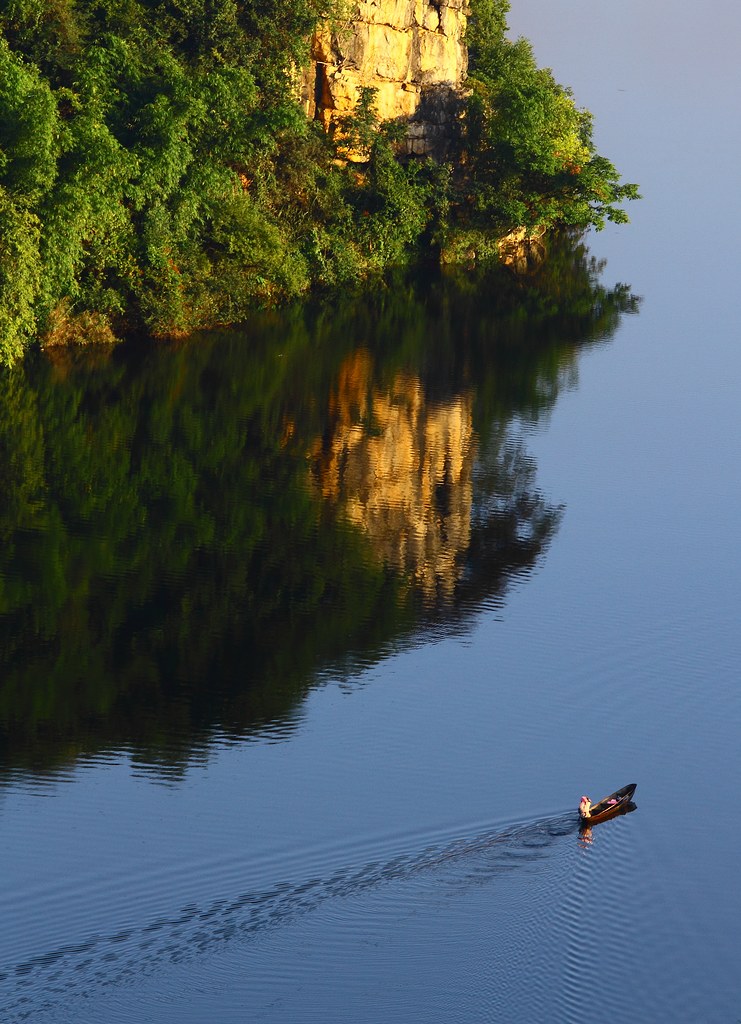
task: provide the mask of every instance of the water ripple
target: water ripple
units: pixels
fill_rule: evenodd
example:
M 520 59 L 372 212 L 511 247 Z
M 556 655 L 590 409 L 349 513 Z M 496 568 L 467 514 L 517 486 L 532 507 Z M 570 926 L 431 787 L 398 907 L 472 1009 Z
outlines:
M 40 1012 L 76 996 L 89 997 L 96 988 L 122 985 L 165 966 L 210 953 L 227 943 L 250 938 L 312 912 L 326 902 L 346 900 L 383 885 L 412 881 L 420 876 L 449 871 L 461 886 L 480 884 L 504 872 L 518 871 L 539 861 L 554 844 L 577 831 L 577 823 L 573 812 L 548 818 L 496 828 L 444 842 L 432 842 L 419 849 L 364 863 L 343 866 L 324 876 L 311 876 L 217 899 L 204 904 L 189 903 L 176 912 L 138 924 L 133 922 L 108 934 L 95 934 L 0 967 L 0 1008 L 5 1022 L 36 1019 Z

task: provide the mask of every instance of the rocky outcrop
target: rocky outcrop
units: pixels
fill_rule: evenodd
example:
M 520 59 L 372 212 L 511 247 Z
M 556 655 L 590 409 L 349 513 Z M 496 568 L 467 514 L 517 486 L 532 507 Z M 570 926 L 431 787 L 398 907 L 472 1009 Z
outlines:
M 542 265 L 546 257 L 546 250 L 544 238 L 546 232 L 543 225 L 535 228 L 517 227 L 497 241 L 497 248 L 500 261 L 518 274 L 523 275 L 537 271 Z
M 312 40 L 312 61 L 302 78 L 302 97 L 308 117 L 319 119 L 327 130 L 333 130 L 338 119 L 353 112 L 361 88 L 370 87 L 376 90 L 376 109 L 382 121 L 402 119 L 407 123 L 406 149 L 409 154 L 443 156 L 449 145 L 460 109 L 461 91 L 467 68 L 467 52 L 464 39 L 468 8 L 465 0 L 362 0 L 356 6 L 348 22 L 341 26 L 322 25 Z

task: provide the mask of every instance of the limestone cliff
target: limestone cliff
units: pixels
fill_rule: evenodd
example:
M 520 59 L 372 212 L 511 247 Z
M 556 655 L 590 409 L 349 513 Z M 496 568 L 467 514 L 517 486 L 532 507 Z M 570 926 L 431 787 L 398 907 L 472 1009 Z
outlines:
M 344 26 L 322 25 L 312 39 L 312 63 L 302 77 L 302 98 L 308 116 L 320 120 L 326 129 L 331 130 L 338 117 L 352 113 L 361 88 L 370 86 L 376 90 L 376 105 L 381 120 L 404 119 L 408 124 L 407 151 L 412 154 L 444 155 L 460 105 L 460 93 L 467 69 L 467 51 L 464 39 L 468 8 L 465 0 L 361 0 Z

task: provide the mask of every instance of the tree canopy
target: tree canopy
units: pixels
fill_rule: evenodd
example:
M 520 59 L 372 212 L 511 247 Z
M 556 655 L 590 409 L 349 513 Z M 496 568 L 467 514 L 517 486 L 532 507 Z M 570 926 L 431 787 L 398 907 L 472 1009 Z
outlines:
M 637 194 L 591 146 L 591 120 L 546 70 L 538 69 L 527 42 L 507 42 L 504 0 L 474 0 L 470 31 L 472 89 L 461 145 L 448 166 L 399 158 L 395 129 L 376 122 L 372 93 L 366 93 L 349 130 L 364 133 L 368 164 L 348 167 L 332 139 L 306 118 L 295 97 L 295 69 L 307 61 L 310 36 L 320 17 L 332 16 L 332 7 L 309 0 L 5 0 L 0 6 L 0 363 L 12 364 L 42 335 L 49 342 L 107 339 L 133 332 L 172 336 L 244 319 L 259 307 L 321 287 L 344 285 L 419 257 L 462 231 L 502 232 L 517 224 L 586 225 L 625 218 L 619 202 Z
M 480 222 L 488 227 L 492 224 L 603 227 L 606 221 L 625 222 L 628 217 L 621 205 L 626 200 L 639 198 L 635 184 L 620 184 L 619 174 L 610 161 L 596 153 L 592 137 L 592 115 L 576 105 L 572 91 L 557 84 L 550 70 L 538 67 L 528 40 L 510 41 L 501 30 L 504 5 L 493 0 L 479 0 L 486 19 L 475 13 L 472 22 L 470 85 L 472 90 L 466 123 L 468 155 L 474 191 L 473 208 Z

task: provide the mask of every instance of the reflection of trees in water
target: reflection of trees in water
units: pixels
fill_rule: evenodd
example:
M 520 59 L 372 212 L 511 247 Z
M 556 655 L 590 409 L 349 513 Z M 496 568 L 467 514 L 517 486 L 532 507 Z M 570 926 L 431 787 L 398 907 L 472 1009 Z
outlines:
M 536 490 L 532 461 L 508 439 L 512 415 L 537 417 L 549 408 L 574 368 L 578 344 L 606 336 L 633 301 L 626 290 L 605 291 L 584 253 L 572 258 L 571 272 L 579 282 L 504 283 L 496 290 L 467 292 L 442 280 L 425 292 L 405 284 L 367 299 L 268 321 L 249 335 L 228 334 L 146 352 L 64 353 L 2 378 L 0 409 L 0 744 L 9 763 L 47 765 L 75 759 L 79 752 L 128 746 L 148 760 L 174 765 L 218 733 L 239 736 L 255 728 L 290 729 L 292 717 L 318 669 L 339 660 L 363 663 L 424 630 L 432 617 L 446 630 L 505 589 L 511 576 L 533 565 L 558 524 L 558 514 Z M 316 484 L 307 488 L 307 452 Z
M 500 578 L 502 591 L 512 576 L 532 568 L 557 530 L 563 509 L 548 504 L 536 485 L 537 466 L 522 444 L 510 432 L 507 424 L 494 424 L 488 437 L 483 441 L 475 475 L 475 492 L 478 497 L 473 513 L 472 540 L 468 560 L 477 567 L 473 579 Z M 480 589 L 480 582 L 476 589 L 476 602 L 486 596 Z

